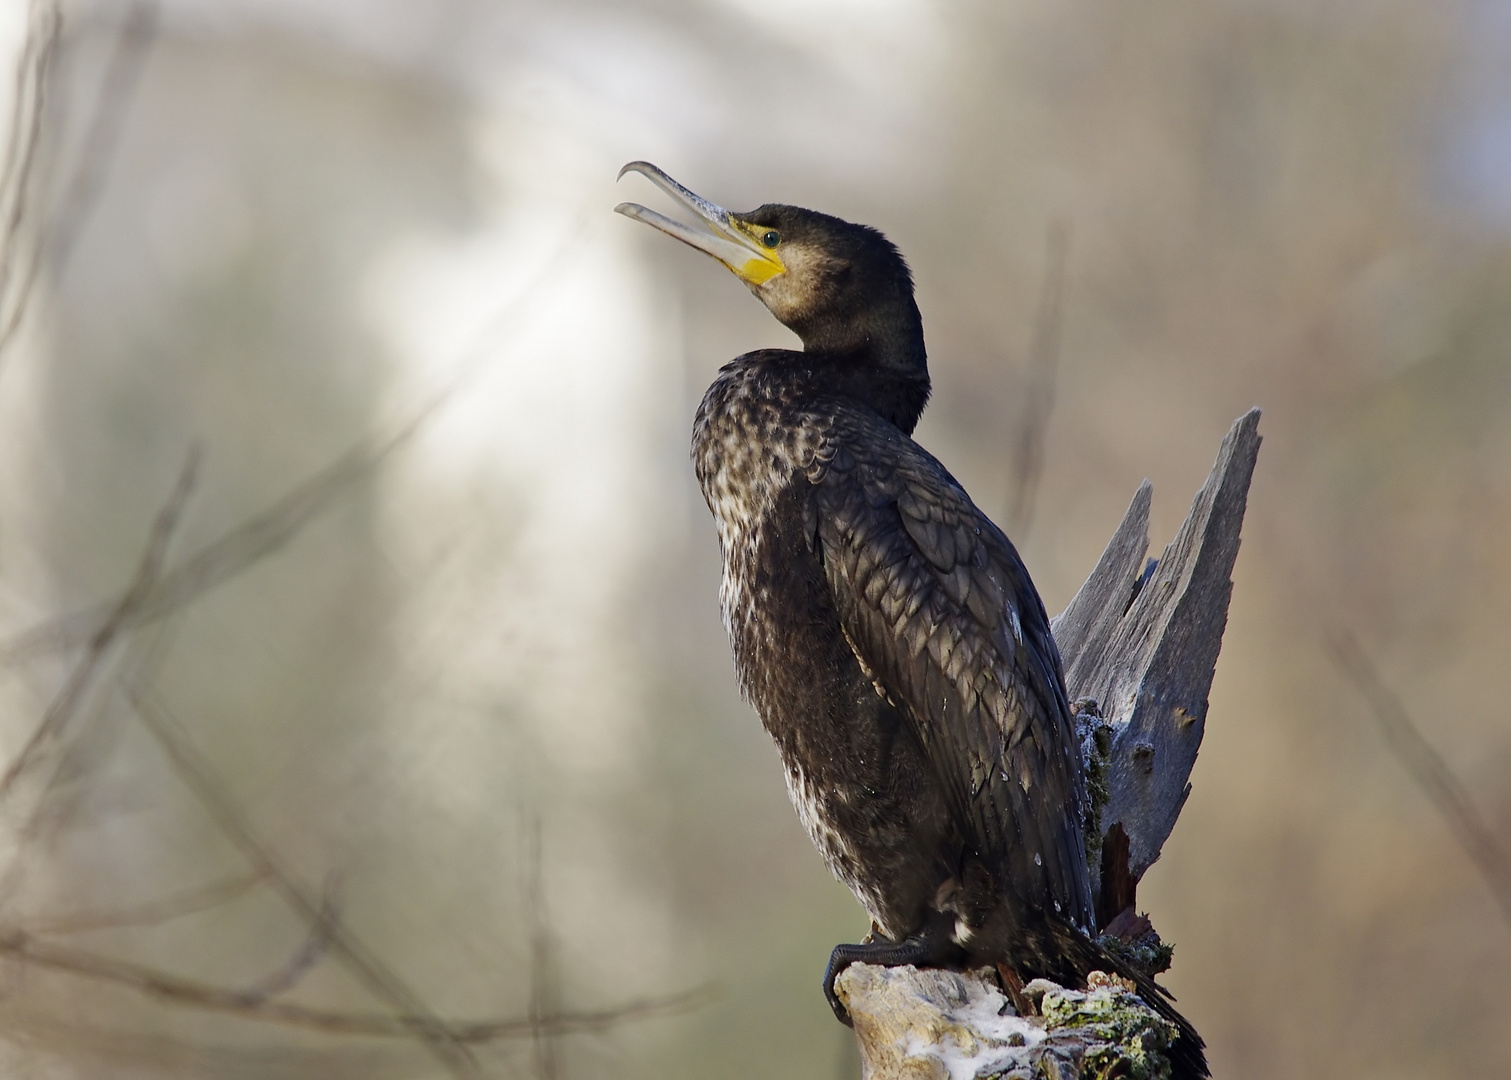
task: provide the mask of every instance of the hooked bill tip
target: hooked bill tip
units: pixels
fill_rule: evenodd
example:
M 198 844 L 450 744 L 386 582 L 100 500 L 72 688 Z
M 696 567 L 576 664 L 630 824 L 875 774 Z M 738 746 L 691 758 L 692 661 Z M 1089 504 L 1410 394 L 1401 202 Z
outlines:
M 642 172 L 647 169 L 658 171 L 656 167 L 645 161 L 641 160 L 635 160 L 624 165 L 617 174 L 616 179 L 621 179 L 627 172 Z

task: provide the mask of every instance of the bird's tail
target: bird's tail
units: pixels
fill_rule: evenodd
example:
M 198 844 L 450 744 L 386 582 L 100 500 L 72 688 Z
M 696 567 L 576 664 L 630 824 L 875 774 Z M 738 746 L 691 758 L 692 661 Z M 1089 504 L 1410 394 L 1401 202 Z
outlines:
M 1119 958 L 1064 921 L 1044 915 L 1036 917 L 1002 904 L 971 936 L 967 949 L 974 956 L 993 963 L 1002 962 L 1012 967 L 1023 980 L 1043 977 L 1066 987 L 1085 988 L 1090 972 L 1101 971 L 1132 981 L 1140 998 L 1153 1010 L 1176 1027 L 1178 1034 L 1168 1049 L 1173 1080 L 1203 1080 L 1210 1076 L 1204 1053 L 1205 1043 L 1190 1022 L 1174 1007 L 1172 996 L 1148 975 Z
M 1174 1006 L 1172 996 L 1149 975 L 1135 968 L 1074 928 L 1057 920 L 1045 919 L 1046 928 L 1051 936 L 1054 954 L 1062 959 L 1057 976 L 1048 976 L 1066 986 L 1084 987 L 1088 976 L 1093 970 L 1115 974 L 1133 983 L 1141 1000 L 1176 1028 L 1178 1033 L 1168 1050 L 1172 1066 L 1173 1080 L 1203 1080 L 1210 1075 L 1204 1052 L 1205 1043 L 1193 1026 Z

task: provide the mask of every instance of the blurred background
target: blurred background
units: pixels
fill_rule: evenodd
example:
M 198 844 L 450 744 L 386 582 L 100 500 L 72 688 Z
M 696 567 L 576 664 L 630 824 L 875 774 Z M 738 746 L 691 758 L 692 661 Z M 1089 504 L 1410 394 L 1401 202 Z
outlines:
M 1154 481 L 1153 551 L 1172 536 L 1233 418 L 1259 404 L 1264 436 L 1194 793 L 1139 898 L 1177 954 L 1166 981 L 1208 1041 L 1215 1075 L 1230 1078 L 1488 1076 L 1511 1072 L 1511 893 L 1496 894 L 1323 644 L 1328 627 L 1345 627 L 1455 776 L 1502 851 L 1511 830 L 1511 542 L 1511 2 L 1472 0 L 935 3 L 923 0 L 170 0 L 138 3 L 10 0 L 2 7 L 7 138 L 0 295 L 0 1071 L 15 1077 L 855 1077 L 855 1052 L 818 993 L 828 948 L 867 929 L 860 907 L 826 873 L 788 805 L 774 749 L 736 691 L 718 611 L 717 543 L 686 458 L 692 411 L 718 366 L 745 349 L 794 342 L 728 273 L 611 208 L 660 196 L 618 166 L 644 157 L 726 207 L 788 201 L 880 226 L 917 273 L 937 392 L 917 435 L 1017 540 L 1052 613 L 1074 594 L 1144 476 Z M 499 1038 L 465 1045 L 398 1016 L 517 1022 Z

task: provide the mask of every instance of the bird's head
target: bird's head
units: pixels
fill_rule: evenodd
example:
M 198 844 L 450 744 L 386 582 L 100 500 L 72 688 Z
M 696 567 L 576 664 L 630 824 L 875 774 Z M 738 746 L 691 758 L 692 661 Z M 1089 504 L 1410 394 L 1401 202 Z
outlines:
M 717 259 L 742 280 L 778 320 L 798 334 L 808 351 L 841 354 L 867 353 L 884 366 L 925 369 L 921 321 L 914 301 L 911 274 L 899 251 L 877 230 L 814 211 L 782 204 L 768 204 L 746 213 L 730 212 L 686 189 L 654 165 L 636 160 L 620 170 L 644 175 L 696 216 L 690 225 L 634 203 L 620 203 L 615 211 L 652 226 Z

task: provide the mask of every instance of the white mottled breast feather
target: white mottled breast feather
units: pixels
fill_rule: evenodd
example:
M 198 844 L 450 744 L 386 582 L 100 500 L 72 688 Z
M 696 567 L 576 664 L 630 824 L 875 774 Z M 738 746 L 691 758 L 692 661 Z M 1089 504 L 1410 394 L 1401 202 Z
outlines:
M 725 368 L 705 395 L 694 426 L 693 459 L 700 486 L 716 523 L 723 563 L 720 597 L 724 621 L 732 642 L 738 680 L 743 694 L 756 704 L 751 666 L 760 666 L 759 658 L 780 658 L 791 643 L 776 638 L 781 621 L 756 617 L 775 600 L 764 594 L 749 595 L 747 590 L 762 589 L 757 563 L 771 516 L 780 497 L 798 478 L 810 473 L 825 444 L 830 425 L 819 415 L 794 414 L 791 403 L 780 396 L 790 389 L 763 381 L 759 372 L 737 362 Z M 878 925 L 885 925 L 885 906 L 874 882 L 865 877 L 844 836 L 833 827 L 833 801 L 845 799 L 843 792 L 824 788 L 805 773 L 799 760 L 784 754 L 787 791 L 800 820 L 831 872 L 851 889 Z
M 734 644 L 737 667 L 746 644 L 760 651 L 774 644 L 749 640 L 757 625 L 747 616 L 768 598 L 744 594 L 755 575 L 749 572 L 761 543 L 763 526 L 779 497 L 811 463 L 821 440 L 817 431 L 805 425 L 776 422 L 781 390 L 763 385 L 754 372 L 735 363 L 722 371 L 703 399 L 694 427 L 693 456 L 699 482 L 716 524 L 723 562 L 720 596 L 724 622 Z M 740 670 L 741 689 L 747 689 L 746 672 Z

